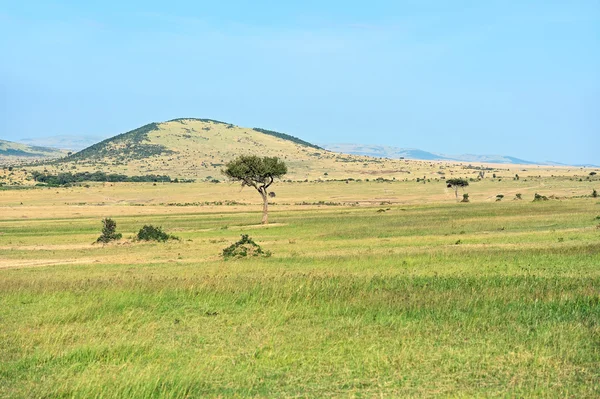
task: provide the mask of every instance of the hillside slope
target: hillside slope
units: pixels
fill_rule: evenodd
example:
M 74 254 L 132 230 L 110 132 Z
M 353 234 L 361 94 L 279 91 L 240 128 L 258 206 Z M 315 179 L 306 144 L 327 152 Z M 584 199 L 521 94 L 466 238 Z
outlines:
M 0 140 L 0 157 L 4 158 L 5 160 L 25 158 L 57 158 L 66 155 L 66 151 L 46 147 L 32 146 L 20 143 L 2 140 Z
M 97 143 L 57 162 L 47 165 L 48 170 L 61 171 L 81 171 L 100 170 L 110 173 L 120 173 L 130 175 L 145 175 L 149 174 L 168 175 L 174 178 L 222 179 L 220 171 L 226 162 L 241 154 L 254 154 L 262 156 L 277 156 L 286 161 L 293 177 L 307 177 L 325 174 L 339 158 L 346 158 L 346 155 L 331 153 L 315 145 L 286 134 L 258 128 L 246 128 L 219 121 L 206 119 L 182 118 L 160 123 L 152 123 Z
M 56 135 L 58 136 L 53 136 L 33 138 L 25 138 L 17 140 L 20 143 L 32 146 L 45 147 L 57 149 L 62 149 L 72 151 L 79 151 L 92 145 L 104 139 L 104 137 L 95 136 L 65 135 Z

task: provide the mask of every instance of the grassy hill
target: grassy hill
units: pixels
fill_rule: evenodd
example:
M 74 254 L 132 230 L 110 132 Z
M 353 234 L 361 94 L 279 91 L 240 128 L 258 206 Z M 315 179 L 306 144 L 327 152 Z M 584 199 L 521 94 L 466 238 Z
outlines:
M 53 148 L 26 145 L 26 144 L 12 142 L 10 141 L 0 140 L 0 159 L 7 161 L 26 158 L 30 159 L 33 158 L 57 158 L 66 155 L 66 151 Z
M 453 176 L 476 178 L 481 170 L 490 175 L 512 179 L 517 173 L 522 177 L 564 174 L 557 169 L 565 169 L 563 173 L 572 174 L 576 171 L 564 167 L 486 164 L 479 162 L 467 163 L 450 160 L 427 160 L 387 159 L 364 155 L 355 155 L 329 151 L 311 143 L 286 134 L 264 129 L 242 127 L 220 121 L 205 119 L 182 118 L 160 123 L 151 123 L 100 142 L 62 159 L 28 167 L 28 171 L 44 171 L 51 174 L 92 172 L 101 171 L 105 173 L 132 176 L 158 175 L 181 179 L 210 180 L 225 180 L 220 171 L 228 161 L 241 154 L 255 154 L 261 156 L 277 156 L 287 163 L 289 172 L 284 179 L 318 181 L 347 179 L 364 180 L 386 179 L 401 181 L 436 181 Z
M 207 119 L 181 118 L 161 123 L 151 123 L 131 131 L 109 138 L 61 160 L 38 167 L 47 169 L 50 173 L 96 171 L 131 175 L 166 175 L 176 178 L 211 179 L 223 179 L 220 172 L 225 163 L 241 154 L 256 154 L 262 156 L 278 156 L 289 165 L 291 179 L 352 178 L 386 175 L 404 175 L 408 173 L 401 160 L 387 161 L 370 157 L 341 154 L 327 151 L 313 144 L 287 134 L 259 128 L 246 128 L 215 120 Z

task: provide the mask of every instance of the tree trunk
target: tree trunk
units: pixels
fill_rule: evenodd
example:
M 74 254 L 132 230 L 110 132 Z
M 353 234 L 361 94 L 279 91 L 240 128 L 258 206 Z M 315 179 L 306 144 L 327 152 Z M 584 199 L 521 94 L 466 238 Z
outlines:
M 262 221 L 261 223 L 265 225 L 268 224 L 268 196 L 266 190 L 260 192 L 261 195 L 263 199 L 263 212 Z
M 456 187 L 455 190 L 455 195 L 457 202 L 458 200 L 458 187 Z

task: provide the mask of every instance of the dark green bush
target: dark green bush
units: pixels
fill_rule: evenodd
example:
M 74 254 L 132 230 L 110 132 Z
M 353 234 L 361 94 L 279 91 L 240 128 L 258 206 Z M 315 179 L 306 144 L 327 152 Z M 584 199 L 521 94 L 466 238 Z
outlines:
M 154 241 L 165 242 L 171 239 L 178 240 L 178 238 L 163 231 L 161 227 L 157 227 L 150 225 L 144 225 L 139 231 L 136 236 L 138 240 L 149 241 Z
M 109 241 L 117 240 L 121 239 L 122 235 L 121 233 L 116 233 L 116 222 L 110 218 L 106 218 L 102 220 L 103 225 L 102 232 L 101 236 L 97 240 L 97 242 L 106 243 L 111 242 Z
M 533 202 L 534 201 L 547 201 L 548 199 L 548 197 L 541 195 L 537 193 L 535 193 Z
M 263 251 L 261 247 L 256 243 L 248 235 L 242 234 L 240 240 L 228 247 L 224 249 L 222 255 L 224 259 L 236 258 L 253 257 L 269 257 L 272 255 L 270 251 Z

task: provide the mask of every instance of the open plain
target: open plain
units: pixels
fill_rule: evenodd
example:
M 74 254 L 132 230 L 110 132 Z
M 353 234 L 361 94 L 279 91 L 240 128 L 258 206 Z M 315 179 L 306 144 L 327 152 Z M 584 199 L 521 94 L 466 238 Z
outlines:
M 74 397 L 78 398 L 161 397 L 397 397 L 401 396 L 598 397 L 600 384 L 600 199 L 589 196 L 598 181 L 549 176 L 536 179 L 486 179 L 468 186 L 471 203 L 456 203 L 454 192 L 442 182 L 278 182 L 270 210 L 272 224 L 261 227 L 259 197 L 253 190 L 225 183 L 94 183 L 84 186 L 0 190 L 0 397 Z M 248 234 L 273 256 L 224 261 L 221 252 L 243 234 Z M 146 223 L 161 227 L 180 238 L 164 243 L 140 243 L 132 237 Z M 124 238 L 108 245 L 95 244 L 104 216 L 113 218 Z M 532 202 L 535 192 L 555 199 Z

